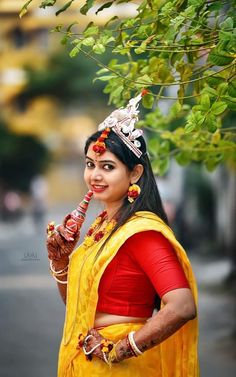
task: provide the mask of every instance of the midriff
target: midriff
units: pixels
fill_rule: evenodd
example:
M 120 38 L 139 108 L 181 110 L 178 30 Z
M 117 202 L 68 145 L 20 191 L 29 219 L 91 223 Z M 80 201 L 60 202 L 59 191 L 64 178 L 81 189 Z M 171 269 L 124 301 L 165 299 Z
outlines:
M 123 323 L 144 322 L 149 318 L 145 317 L 135 317 L 125 316 L 110 314 L 111 313 L 96 312 L 94 326 L 95 328 L 104 327 L 115 324 Z

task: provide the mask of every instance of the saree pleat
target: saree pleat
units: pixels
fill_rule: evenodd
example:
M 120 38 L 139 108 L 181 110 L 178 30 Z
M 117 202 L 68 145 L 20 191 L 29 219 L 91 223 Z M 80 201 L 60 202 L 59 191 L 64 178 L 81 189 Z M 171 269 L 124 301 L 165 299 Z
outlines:
M 86 335 L 88 330 L 94 327 L 94 322 L 98 297 L 98 288 L 101 277 L 106 267 L 114 257 L 123 243 L 133 234 L 147 230 L 155 230 L 162 233 L 172 244 L 190 285 L 197 304 L 197 289 L 193 273 L 188 259 L 184 250 L 175 238 L 170 228 L 159 218 L 150 212 L 142 211 L 137 213 L 112 236 L 105 245 L 100 255 L 96 258 L 104 239 L 87 249 L 82 244 L 71 254 L 68 273 L 67 300 L 65 321 L 62 341 L 60 347 L 58 367 L 58 377 L 83 377 L 87 376 L 110 377 L 198 377 L 199 373 L 198 367 L 197 350 L 198 327 L 196 319 L 190 321 L 165 341 L 137 358 L 130 358 L 110 367 L 102 361 L 94 357 L 92 361 L 87 361 L 82 351 L 76 350 L 79 333 Z M 144 323 L 123 323 L 105 327 L 99 331 L 101 335 L 115 342 L 123 338 L 131 331 L 137 331 Z

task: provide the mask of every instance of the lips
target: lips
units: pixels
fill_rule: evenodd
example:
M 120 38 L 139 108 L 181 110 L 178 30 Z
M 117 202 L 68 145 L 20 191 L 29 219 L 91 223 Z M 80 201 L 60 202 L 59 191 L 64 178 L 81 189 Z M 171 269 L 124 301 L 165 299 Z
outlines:
M 100 185 L 92 185 L 92 191 L 96 193 L 100 193 L 104 191 L 108 186 Z

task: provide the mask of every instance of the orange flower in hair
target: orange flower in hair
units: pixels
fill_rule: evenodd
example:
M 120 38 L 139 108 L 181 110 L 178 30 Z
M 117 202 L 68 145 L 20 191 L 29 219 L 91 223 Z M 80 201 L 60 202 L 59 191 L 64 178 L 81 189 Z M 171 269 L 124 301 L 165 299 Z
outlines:
M 102 133 L 93 146 L 93 151 L 99 155 L 103 154 L 106 150 L 105 139 L 107 139 L 110 132 L 110 128 L 106 128 Z

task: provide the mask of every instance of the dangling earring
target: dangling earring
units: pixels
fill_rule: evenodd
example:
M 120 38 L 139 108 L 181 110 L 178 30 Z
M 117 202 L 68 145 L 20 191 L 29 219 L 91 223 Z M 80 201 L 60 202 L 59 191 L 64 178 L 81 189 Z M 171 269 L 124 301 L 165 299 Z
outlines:
M 134 184 L 130 185 L 130 186 L 128 190 L 127 198 L 130 203 L 133 203 L 137 198 L 140 195 L 141 189 L 137 184 Z

